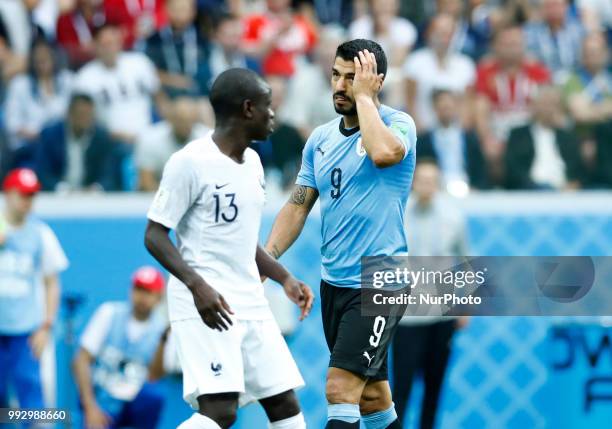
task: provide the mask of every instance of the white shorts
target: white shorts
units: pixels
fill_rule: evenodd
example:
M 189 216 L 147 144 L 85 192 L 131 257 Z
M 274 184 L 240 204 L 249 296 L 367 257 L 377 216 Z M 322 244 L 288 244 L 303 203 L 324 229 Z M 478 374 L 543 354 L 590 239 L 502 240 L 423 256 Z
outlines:
M 207 327 L 201 319 L 188 319 L 170 323 L 183 373 L 183 398 L 194 409 L 198 409 L 197 398 L 202 395 L 229 392 L 240 392 L 239 403 L 242 406 L 252 401 L 261 399 L 304 386 L 304 381 L 281 333 L 274 319 L 258 320 L 234 320 L 229 330 L 220 332 Z

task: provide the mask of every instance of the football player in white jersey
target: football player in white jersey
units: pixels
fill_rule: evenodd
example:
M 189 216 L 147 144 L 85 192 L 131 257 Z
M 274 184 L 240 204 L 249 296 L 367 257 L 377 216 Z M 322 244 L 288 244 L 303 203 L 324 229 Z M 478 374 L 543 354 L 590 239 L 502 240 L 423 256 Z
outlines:
M 301 319 L 309 315 L 314 297 L 309 287 L 296 279 L 258 244 L 259 230 L 264 198 L 264 173 L 258 154 L 248 147 L 252 141 L 264 140 L 273 129 L 274 112 L 270 109 L 271 93 L 269 86 L 255 73 L 245 69 L 230 69 L 220 75 L 211 87 L 210 98 L 216 118 L 216 129 L 204 138 L 191 142 L 172 156 L 165 166 L 159 189 L 149 211 L 145 242 L 147 249 L 171 274 L 168 287 L 168 305 L 171 324 L 183 372 L 184 398 L 198 412 L 180 425 L 179 429 L 214 429 L 230 427 L 235 420 L 238 406 L 257 399 L 263 406 L 273 429 L 303 429 L 305 424 L 294 390 L 305 384 L 275 321 L 264 295 L 260 274 L 281 283 L 289 298 L 301 308 Z M 173 244 L 168 235 L 171 228 L 176 232 L 177 246 Z

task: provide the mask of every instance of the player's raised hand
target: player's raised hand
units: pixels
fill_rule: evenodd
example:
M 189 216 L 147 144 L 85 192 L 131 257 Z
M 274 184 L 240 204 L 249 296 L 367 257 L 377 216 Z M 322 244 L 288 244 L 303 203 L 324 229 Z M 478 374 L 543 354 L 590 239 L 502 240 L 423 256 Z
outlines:
M 304 320 L 310 314 L 314 299 L 314 295 L 310 287 L 292 276 L 289 276 L 283 284 L 284 289 L 286 294 L 292 302 L 299 306 L 301 310 L 300 321 Z
M 355 69 L 355 75 L 353 81 L 353 95 L 355 99 L 364 95 L 370 98 L 374 99 L 380 90 L 384 76 L 383 74 L 377 74 L 377 64 L 374 54 L 366 50 L 359 52 L 358 57 L 354 57 Z
M 221 331 L 229 329 L 229 326 L 233 324 L 229 315 L 234 314 L 230 307 L 221 294 L 202 280 L 201 284 L 193 288 L 193 294 L 195 306 L 203 321 L 209 328 Z

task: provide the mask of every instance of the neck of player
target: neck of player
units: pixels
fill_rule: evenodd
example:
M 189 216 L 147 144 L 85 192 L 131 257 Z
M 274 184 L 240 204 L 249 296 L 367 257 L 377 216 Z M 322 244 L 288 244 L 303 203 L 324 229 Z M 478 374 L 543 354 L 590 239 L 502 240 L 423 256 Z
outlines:
M 213 133 L 212 138 L 214 142 L 219 148 L 221 152 L 238 163 L 243 163 L 243 156 L 246 149 L 250 144 L 252 140 L 246 133 L 244 129 L 242 128 L 230 125 L 218 125 Z
M 359 126 L 359 118 L 358 113 L 354 115 L 343 115 L 344 128 L 347 129 L 351 129 L 356 127 Z M 377 109 L 380 109 L 381 104 L 378 98 L 378 96 L 368 100 L 373 102 Z M 357 100 L 355 100 L 356 104 L 357 105 L 358 105 Z

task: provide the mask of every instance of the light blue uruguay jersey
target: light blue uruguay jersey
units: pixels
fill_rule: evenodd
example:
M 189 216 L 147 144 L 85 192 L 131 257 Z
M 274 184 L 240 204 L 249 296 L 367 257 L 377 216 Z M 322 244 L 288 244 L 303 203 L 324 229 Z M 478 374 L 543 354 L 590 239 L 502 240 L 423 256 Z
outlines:
M 295 184 L 315 188 L 319 193 L 322 223 L 322 262 L 321 275 L 323 280 L 335 286 L 356 288 L 360 287 L 361 267 L 361 258 L 365 256 L 387 256 L 406 255 L 408 251 L 407 241 L 404 230 L 404 213 L 411 186 L 416 156 L 416 128 L 411 116 L 381 104 L 379 111 L 382 120 L 407 148 L 403 161 L 388 168 L 377 168 L 367 154 L 361 143 L 361 134 L 359 128 L 345 129 L 341 117 L 315 129 L 304 147 L 301 168 Z

